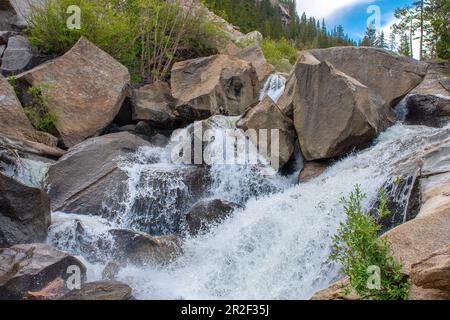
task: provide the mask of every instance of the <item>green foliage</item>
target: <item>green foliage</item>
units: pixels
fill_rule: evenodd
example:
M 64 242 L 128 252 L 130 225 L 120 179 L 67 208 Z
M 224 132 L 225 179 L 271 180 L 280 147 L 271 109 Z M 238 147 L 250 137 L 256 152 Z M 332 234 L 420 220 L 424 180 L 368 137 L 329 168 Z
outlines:
M 137 47 L 135 42 L 137 34 L 133 32 L 135 23 L 132 16 L 127 15 L 126 11 L 118 9 L 114 4 L 118 1 L 100 0 L 49 0 L 43 5 L 35 4 L 30 12 L 28 32 L 30 43 L 36 47 L 42 52 L 47 53 L 63 54 L 75 44 L 82 35 L 109 53 L 121 62 L 128 65 L 133 61 L 136 54 Z M 71 16 L 67 12 L 67 8 L 72 5 L 77 5 L 81 10 L 81 20 L 80 29 L 76 29 L 70 30 L 67 26 L 67 19 Z
M 34 128 L 39 131 L 50 132 L 55 132 L 55 123 L 57 122 L 58 118 L 57 114 L 49 111 L 48 107 L 49 99 L 48 91 L 51 85 L 42 83 L 38 85 L 32 86 L 26 91 L 29 97 L 29 102 L 24 109 L 25 113 L 31 122 Z
M 420 40 L 420 45 L 419 54 L 421 59 L 437 58 L 446 59 L 450 58 L 450 0 L 419 0 L 414 2 L 409 6 L 396 9 L 395 16 L 399 22 L 393 25 L 393 32 L 402 37 L 403 44 L 401 45 L 402 49 L 400 53 L 406 52 L 412 55 L 413 40 Z M 408 50 L 406 43 L 406 37 L 409 38 Z
M 190 55 L 199 56 L 212 49 L 223 40 L 223 34 L 219 32 L 219 26 L 207 19 L 205 10 L 188 4 L 188 8 L 182 9 L 179 0 L 49 0 L 43 5 L 34 5 L 28 19 L 29 26 L 27 30 L 31 44 L 44 53 L 62 54 L 72 47 L 82 35 L 111 55 L 129 68 L 133 79 L 143 81 L 153 79 L 164 78 L 168 73 L 173 62 L 185 58 L 190 58 Z M 66 13 L 69 5 L 78 5 L 81 10 L 81 28 L 70 30 L 67 26 L 67 20 L 71 14 Z
M 364 212 L 362 208 L 362 202 L 367 196 L 361 192 L 359 185 L 355 191 L 351 193 L 348 199 L 342 199 L 347 217 L 347 221 L 341 224 L 340 228 L 337 234 L 333 239 L 333 252 L 330 259 L 340 263 L 344 274 L 348 276 L 349 280 L 349 285 L 347 292 L 354 290 L 358 295 L 364 299 L 387 300 L 403 300 L 407 298 L 410 284 L 406 277 L 401 272 L 401 265 L 390 255 L 391 247 L 386 237 L 379 237 L 381 227 L 378 221 L 382 218 L 390 215 L 388 207 L 388 201 L 384 191 L 380 191 L 380 196 L 377 216 L 377 220 L 371 212 Z M 368 271 L 373 266 L 379 267 L 380 273 L 380 284 L 379 288 L 375 288 L 369 285 L 371 275 Z
M 283 59 L 288 60 L 290 64 L 295 64 L 299 52 L 287 39 L 283 38 L 280 40 L 264 39 L 261 44 L 261 47 L 266 58 L 268 62 L 275 66 L 276 70 L 282 71 L 284 63 L 283 64 Z
M 17 77 L 13 75 L 14 76 L 11 76 L 7 77 L 7 80 L 9 83 L 13 88 L 17 96 L 19 96 L 20 91 L 18 85 L 17 81 Z

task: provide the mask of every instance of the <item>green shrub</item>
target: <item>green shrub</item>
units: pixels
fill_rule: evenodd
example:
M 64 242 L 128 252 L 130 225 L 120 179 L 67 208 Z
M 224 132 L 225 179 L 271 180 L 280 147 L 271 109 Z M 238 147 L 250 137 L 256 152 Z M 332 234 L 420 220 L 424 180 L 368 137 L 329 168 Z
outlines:
M 49 0 L 43 5 L 34 5 L 28 20 L 29 25 L 28 32 L 31 44 L 44 53 L 51 53 L 62 54 L 72 47 L 81 36 L 85 37 L 128 67 L 133 78 L 142 80 L 163 78 L 167 75 L 173 62 L 182 58 L 183 50 L 192 49 L 199 55 L 205 50 L 213 47 L 222 40 L 223 35 L 219 31 L 219 27 L 208 19 L 205 11 L 200 8 L 182 9 L 178 0 L 53 0 Z M 81 28 L 72 30 L 67 27 L 67 19 L 71 16 L 66 12 L 69 5 L 78 5 L 81 10 Z
M 17 81 L 17 77 L 15 76 L 10 76 L 6 78 L 9 83 L 13 88 L 17 96 L 19 96 L 20 92 Z
M 389 300 L 400 300 L 407 299 L 409 290 L 409 282 L 401 271 L 401 264 L 391 256 L 391 247 L 386 237 L 379 237 L 381 226 L 378 220 L 390 215 L 387 205 L 388 201 L 384 191 L 380 192 L 379 206 L 377 212 L 377 218 L 370 212 L 364 212 L 361 203 L 366 197 L 357 186 L 355 191 L 351 193 L 348 199 L 342 199 L 347 217 L 347 221 L 341 224 L 338 233 L 333 239 L 333 252 L 330 259 L 341 264 L 343 273 L 349 278 L 349 285 L 345 293 L 355 291 L 362 299 Z M 371 275 L 369 271 L 374 265 L 380 272 L 379 287 L 370 286 Z
M 295 65 L 299 52 L 287 39 L 283 38 L 279 40 L 265 39 L 263 40 L 261 46 L 265 56 L 268 62 L 275 66 L 277 70 L 285 72 L 287 70 L 279 70 L 281 69 L 285 69 L 286 62 L 282 62 L 287 60 L 290 64 Z
M 48 90 L 51 87 L 47 84 L 42 83 L 38 85 L 32 86 L 27 90 L 29 101 L 24 109 L 25 113 L 29 119 L 35 129 L 39 131 L 49 132 L 51 133 L 55 131 L 55 124 L 58 119 L 57 114 L 49 111 L 48 106 L 49 101 Z

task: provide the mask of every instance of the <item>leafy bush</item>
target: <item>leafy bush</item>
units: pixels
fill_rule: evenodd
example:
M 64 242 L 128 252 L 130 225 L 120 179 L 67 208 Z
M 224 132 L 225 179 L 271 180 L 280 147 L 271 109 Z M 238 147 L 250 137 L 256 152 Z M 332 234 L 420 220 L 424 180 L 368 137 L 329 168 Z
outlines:
M 205 10 L 192 4 L 182 9 L 179 0 L 49 0 L 43 5 L 34 5 L 28 19 L 29 24 L 28 31 L 30 42 L 42 52 L 62 54 L 72 47 L 80 37 L 84 36 L 128 67 L 134 78 L 143 80 L 163 78 L 167 75 L 173 62 L 182 57 L 183 50 L 194 49 L 199 56 L 205 50 L 213 47 L 222 40 L 223 35 L 219 31 L 219 27 L 208 19 Z M 67 8 L 72 5 L 77 5 L 81 10 L 81 28 L 70 30 L 67 26 L 67 19 L 71 16 L 67 12 Z
M 31 122 L 34 128 L 39 131 L 50 132 L 50 133 L 55 131 L 55 124 L 58 119 L 57 114 L 48 110 L 49 97 L 48 94 L 49 85 L 43 83 L 30 87 L 27 91 L 29 101 L 24 109 L 25 113 Z
M 287 70 L 281 70 L 287 68 L 285 67 L 286 63 L 282 60 L 288 61 L 293 65 L 296 61 L 298 57 L 298 51 L 287 39 L 283 38 L 279 40 L 265 39 L 263 40 L 261 46 L 265 56 L 268 62 L 275 66 L 277 70 L 285 72 Z
M 402 300 L 408 298 L 409 286 L 409 282 L 405 276 L 401 273 L 401 264 L 396 261 L 391 255 L 391 247 L 386 237 L 379 237 L 381 227 L 378 220 L 391 214 L 387 208 L 388 202 L 384 191 L 380 191 L 380 200 L 377 215 L 378 219 L 370 212 L 364 212 L 361 203 L 366 197 L 361 191 L 358 185 L 355 191 L 351 193 L 348 199 L 342 199 L 347 217 L 347 221 L 341 225 L 337 235 L 333 239 L 334 244 L 331 260 L 341 263 L 343 273 L 349 277 L 349 286 L 346 291 L 347 293 L 353 290 L 363 299 L 387 300 Z M 371 275 L 368 271 L 375 266 L 380 272 L 379 287 L 374 287 L 369 285 Z

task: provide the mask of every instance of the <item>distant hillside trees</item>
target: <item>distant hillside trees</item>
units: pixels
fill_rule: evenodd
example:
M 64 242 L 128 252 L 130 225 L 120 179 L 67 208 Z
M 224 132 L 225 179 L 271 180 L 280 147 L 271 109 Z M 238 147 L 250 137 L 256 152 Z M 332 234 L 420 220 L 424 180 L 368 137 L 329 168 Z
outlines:
M 286 24 L 286 18 L 280 7 L 272 0 L 202 0 L 205 5 L 215 13 L 240 28 L 242 32 L 246 33 L 254 30 L 258 30 L 266 37 L 274 40 L 287 39 L 298 48 L 302 49 L 317 48 L 325 48 L 335 46 L 341 46 L 356 45 L 356 43 L 347 36 L 342 26 L 337 26 L 329 31 L 324 20 L 319 20 L 313 17 L 307 17 L 304 13 L 300 16 L 297 14 L 295 0 L 279 0 L 278 2 L 285 10 L 289 15 L 289 20 Z

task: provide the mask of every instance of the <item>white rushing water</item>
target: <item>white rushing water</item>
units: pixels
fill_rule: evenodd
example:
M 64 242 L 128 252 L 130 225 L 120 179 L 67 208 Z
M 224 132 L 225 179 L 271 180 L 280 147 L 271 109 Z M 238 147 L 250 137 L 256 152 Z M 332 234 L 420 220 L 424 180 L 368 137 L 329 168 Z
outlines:
M 327 170 L 321 177 L 300 185 L 289 185 L 287 178 L 261 175 L 251 167 L 212 167 L 213 189 L 223 198 L 244 203 L 246 208 L 236 212 L 223 223 L 213 228 L 209 233 L 194 237 L 185 237 L 183 246 L 184 254 L 171 264 L 163 267 L 139 267 L 130 265 L 120 270 L 118 279 L 132 286 L 137 299 L 308 299 L 315 292 L 339 277 L 339 266 L 329 262 L 331 239 L 344 217 L 340 199 L 347 196 L 358 183 L 364 192 L 369 196 L 366 205 L 373 199 L 396 163 L 410 158 L 413 154 L 426 147 L 430 138 L 446 129 L 433 129 L 425 127 L 410 127 L 397 124 L 380 135 L 374 146 L 344 159 Z M 76 237 L 77 219 L 94 241 L 103 236 L 108 229 L 124 226 L 120 221 L 109 222 L 104 219 L 64 213 L 54 213 L 54 222 L 50 230 L 49 242 L 66 251 L 78 254 L 82 251 Z M 167 150 L 151 148 L 137 154 L 135 160 L 127 163 L 130 185 L 128 199 L 136 196 L 132 193 L 154 192 L 154 188 L 143 189 L 132 183 L 159 165 L 169 171 L 174 170 L 163 155 L 156 163 L 147 164 L 145 160 L 153 154 L 166 154 Z M 100 280 L 104 263 L 93 264 L 86 261 L 89 280 Z M 261 182 L 275 188 L 271 190 L 254 190 Z
M 265 96 L 269 96 L 275 102 L 277 102 L 283 93 L 285 89 L 286 79 L 285 77 L 277 73 L 275 73 L 270 75 L 263 86 L 263 88 L 261 91 L 260 96 L 260 100 L 262 100 Z

